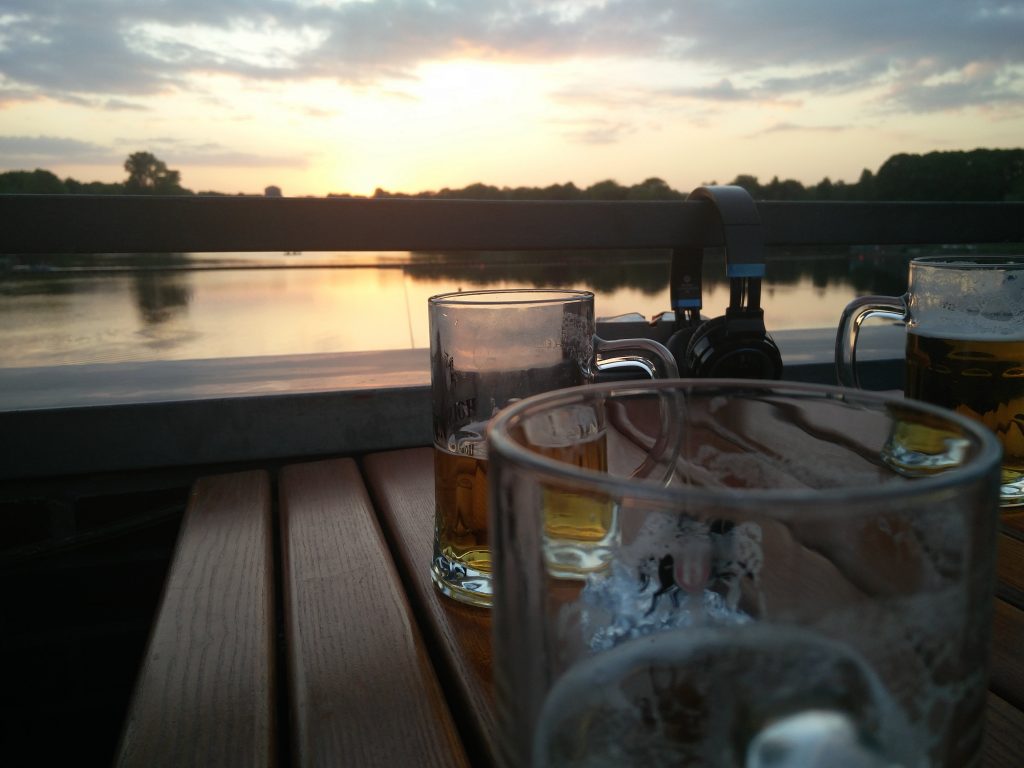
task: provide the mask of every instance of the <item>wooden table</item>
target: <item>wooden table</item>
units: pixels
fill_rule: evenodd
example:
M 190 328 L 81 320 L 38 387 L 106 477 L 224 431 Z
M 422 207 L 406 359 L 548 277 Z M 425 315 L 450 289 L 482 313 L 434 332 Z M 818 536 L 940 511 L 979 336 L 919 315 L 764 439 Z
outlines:
M 196 483 L 120 745 L 118 765 L 487 766 L 495 762 L 496 719 L 491 674 L 490 613 L 439 597 L 428 575 L 433 521 L 432 452 L 427 447 L 287 466 L 276 475 L 260 470 L 206 478 Z M 999 572 L 985 766 L 1019 766 L 1024 747 L 1024 515 L 1006 520 L 999 538 Z

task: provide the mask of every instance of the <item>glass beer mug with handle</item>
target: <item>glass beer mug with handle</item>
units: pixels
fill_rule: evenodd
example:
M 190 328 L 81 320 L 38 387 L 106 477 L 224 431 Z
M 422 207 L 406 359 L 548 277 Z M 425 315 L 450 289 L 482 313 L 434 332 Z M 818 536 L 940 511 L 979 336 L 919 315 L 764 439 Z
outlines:
M 970 256 L 920 257 L 910 262 L 907 294 L 901 297 L 862 296 L 848 305 L 842 314 L 836 341 L 836 368 L 840 384 L 859 387 L 856 365 L 856 346 L 861 323 L 875 315 L 904 322 L 907 328 L 905 363 L 905 396 L 945 407 L 981 421 L 997 435 L 1003 448 L 1001 503 L 1004 509 L 1024 506 L 1024 257 Z M 928 432 L 902 435 L 900 449 L 909 456 L 922 447 L 927 454 Z
M 663 345 L 646 339 L 604 341 L 595 335 L 594 295 L 588 291 L 553 289 L 513 289 L 447 293 L 428 299 L 431 352 L 431 380 L 435 460 L 435 527 L 431 575 L 440 592 L 464 603 L 489 607 L 492 593 L 488 530 L 486 426 L 493 415 L 509 403 L 536 393 L 590 383 L 603 367 L 633 363 L 652 376 L 677 377 L 675 360 Z M 580 546 L 566 548 L 567 568 L 575 557 L 585 562 L 614 530 L 606 509 L 566 504 L 557 524 L 578 531 Z M 591 448 L 577 457 L 583 465 L 599 467 L 604 461 L 599 424 L 589 422 L 565 425 L 579 434 L 591 434 Z
M 495 582 L 493 652 L 501 761 L 508 768 L 629 766 L 926 768 L 979 765 L 987 694 L 997 526 L 999 444 L 978 422 L 926 403 L 818 385 L 740 380 L 661 380 L 592 385 L 538 395 L 511 405 L 495 417 L 488 432 Z M 567 495 L 616 509 L 620 534 L 603 566 L 578 579 L 559 571 L 548 514 L 549 500 Z M 894 470 L 884 457 L 892 433 L 918 424 L 943 434 L 942 470 L 915 477 Z M 582 466 L 546 450 L 550 435 L 587 414 L 605 419 L 606 469 Z M 670 414 L 682 439 L 665 456 L 675 467 L 670 479 L 637 476 L 635 466 L 663 432 L 660 414 Z M 562 441 L 582 451 L 587 436 Z

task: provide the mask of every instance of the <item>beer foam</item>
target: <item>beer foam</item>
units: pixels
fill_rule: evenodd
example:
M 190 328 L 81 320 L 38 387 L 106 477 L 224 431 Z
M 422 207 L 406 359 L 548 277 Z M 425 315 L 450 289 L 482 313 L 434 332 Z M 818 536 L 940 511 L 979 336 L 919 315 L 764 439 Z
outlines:
M 1014 317 L 996 319 L 966 316 L 961 313 L 950 313 L 944 316 L 929 316 L 926 321 L 913 322 L 910 326 L 913 333 L 922 337 L 960 341 L 1001 342 L 1024 341 L 1024 313 Z
M 938 272 L 917 278 L 910 292 L 909 314 L 911 326 L 918 335 L 963 340 L 1024 340 L 1024 275 L 994 271 L 973 272 L 968 280 L 961 272 Z
M 527 439 L 534 447 L 566 448 L 591 438 L 600 432 L 598 416 L 593 407 L 579 404 L 574 404 L 529 416 L 523 420 L 522 426 Z

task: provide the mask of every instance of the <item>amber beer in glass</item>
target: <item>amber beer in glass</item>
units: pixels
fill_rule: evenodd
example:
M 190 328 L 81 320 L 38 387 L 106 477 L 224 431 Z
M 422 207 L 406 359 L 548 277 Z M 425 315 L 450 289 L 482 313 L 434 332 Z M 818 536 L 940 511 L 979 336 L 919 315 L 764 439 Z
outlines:
M 456 453 L 443 446 L 435 445 L 434 458 L 437 556 L 466 565 L 467 572 L 490 573 L 490 558 L 488 544 L 487 465 L 486 457 Z
M 574 575 L 582 576 L 603 566 L 608 560 L 610 548 L 616 540 L 617 524 L 615 507 L 603 498 L 595 498 L 572 487 L 566 487 L 555 482 L 543 483 L 540 502 L 544 510 L 545 522 L 543 533 L 545 553 L 551 569 L 563 577 Z M 539 455 L 556 462 L 600 473 L 608 472 L 607 440 L 604 410 L 586 407 L 566 409 L 546 419 L 535 420 L 527 425 L 530 441 Z
M 435 488 L 437 555 L 449 561 L 465 564 L 467 572 L 491 573 L 491 564 L 488 537 L 488 461 L 484 452 L 485 444 L 474 441 L 460 445 L 464 453 L 452 452 L 448 447 L 435 445 Z M 590 550 L 614 536 L 614 509 L 602 500 L 593 500 L 572 491 L 549 485 L 544 488 L 542 497 L 547 517 L 545 532 L 551 548 L 559 547 L 562 552 L 562 570 L 584 573 L 600 557 Z M 603 428 L 592 422 L 581 427 L 590 431 L 585 440 L 580 439 L 581 430 L 565 433 L 550 432 L 546 435 L 533 434 L 542 454 L 553 460 L 600 472 L 607 472 L 607 452 Z
M 1001 505 L 1005 509 L 1024 506 L 1024 257 L 925 257 L 911 261 L 908 291 L 904 297 L 863 297 L 850 304 L 844 313 L 837 339 L 837 369 L 841 383 L 856 384 L 854 358 L 857 330 L 864 319 L 875 314 L 902 320 L 907 324 L 905 396 L 948 408 L 980 421 L 994 432 L 1003 446 Z M 901 433 L 900 438 L 911 450 L 917 446 L 927 451 L 928 435 Z
M 490 606 L 492 593 L 489 539 L 488 462 L 485 438 L 488 422 L 502 407 L 523 397 L 591 382 L 606 363 L 632 362 L 653 376 L 676 376 L 675 360 L 661 344 L 644 339 L 606 341 L 595 336 L 594 297 L 589 291 L 553 289 L 506 290 L 461 292 L 433 296 L 429 301 L 435 470 L 435 525 L 431 575 L 441 593 L 471 605 Z M 546 490 L 551 508 L 551 538 L 565 545 L 561 553 L 565 569 L 585 570 L 600 542 L 613 534 L 613 510 L 561 494 L 556 487 Z M 551 456 L 601 472 L 605 463 L 599 414 L 588 413 L 548 425 L 545 439 Z M 587 435 L 588 449 L 579 450 L 580 436 Z
M 910 332 L 907 338 L 905 392 L 907 396 L 941 405 L 979 420 L 995 432 L 1003 447 L 1002 478 L 1004 485 L 1018 483 L 1024 479 L 1024 338 L 1013 340 L 943 338 Z

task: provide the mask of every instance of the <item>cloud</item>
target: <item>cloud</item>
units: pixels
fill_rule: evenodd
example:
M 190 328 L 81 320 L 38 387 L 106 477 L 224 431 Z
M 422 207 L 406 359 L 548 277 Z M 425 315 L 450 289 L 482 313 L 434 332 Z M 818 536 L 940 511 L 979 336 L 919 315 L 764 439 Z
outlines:
M 0 84 L 0 108 L 29 101 L 34 101 L 42 98 L 39 94 L 32 90 L 18 87 L 13 87 Z
M 751 136 L 757 136 L 776 133 L 838 133 L 849 130 L 849 126 L 845 125 L 811 125 L 788 122 L 781 122 L 772 125 L 764 129 L 751 134 Z
M 148 107 L 142 105 L 134 102 L 116 98 L 110 98 L 102 101 L 99 105 L 101 109 L 111 111 L 148 111 Z
M 294 169 L 308 167 L 311 161 L 309 157 L 296 155 L 262 154 L 242 151 L 216 143 L 193 144 L 166 137 L 144 139 L 134 138 L 114 138 L 109 146 L 71 138 L 41 135 L 37 136 L 0 136 L 0 167 L 21 169 L 37 165 L 74 164 L 93 165 L 120 165 L 132 151 L 151 151 L 173 167 L 181 165 L 196 167 L 252 168 L 257 167 Z
M 989 63 L 972 62 L 959 70 L 940 73 L 927 72 L 925 76 L 905 76 L 893 82 L 889 95 L 891 104 L 895 107 L 902 107 L 913 111 L 928 112 L 947 110 L 965 106 L 996 107 L 1009 104 L 1019 106 L 1024 100 L 1024 73 L 1019 70 L 1004 71 Z
M 760 98 L 757 91 L 753 89 L 737 89 L 728 78 L 724 78 L 716 83 L 706 85 L 672 89 L 663 92 L 663 94 L 675 97 L 695 98 L 701 100 L 734 102 L 738 101 L 755 100 Z
M 47 136 L 0 136 L 0 166 L 9 167 L 23 167 L 37 163 L 64 162 L 92 164 L 108 164 L 123 158 L 108 147 L 93 143 L 70 138 Z
M 202 166 L 252 168 L 260 167 L 298 169 L 309 167 L 310 161 L 308 157 L 302 156 L 278 155 L 266 155 L 236 151 L 224 148 L 213 150 L 177 151 L 173 156 L 176 163 L 196 167 Z
M 568 121 L 555 121 L 561 125 L 563 134 L 572 142 L 591 145 L 603 145 L 616 143 L 636 130 L 632 123 L 622 120 L 612 120 L 594 119 L 592 120 Z
M 737 88 L 729 78 L 724 78 L 718 81 L 700 85 L 658 90 L 648 95 L 648 99 L 664 99 L 697 101 L 712 104 L 722 104 L 748 102 L 767 103 L 772 102 L 793 105 L 793 97 L 781 98 L 789 93 L 786 89 L 772 89 L 759 82 Z
M 123 148 L 123 156 L 140 148 L 153 152 L 171 166 L 182 165 L 197 167 L 240 167 L 244 168 L 265 167 L 306 168 L 311 161 L 307 156 L 258 153 L 248 152 L 215 142 L 198 143 L 185 141 L 171 137 L 164 136 L 145 139 L 122 137 L 115 140 L 116 145 Z
M 110 18 L 109 8 L 101 8 L 92 0 L 80 3 L 53 3 L 56 12 L 48 8 L 40 13 L 33 12 L 35 4 L 16 0 L 8 5 L 25 5 L 23 12 L 0 16 L 0 73 L 9 82 L 60 97 L 76 94 L 141 94 L 153 92 L 167 76 L 151 57 L 139 55 L 130 50 L 116 20 Z
M 788 94 L 836 94 L 869 87 L 882 81 L 890 72 L 891 62 L 883 58 L 871 58 L 834 66 L 830 65 L 813 71 L 783 75 L 768 75 L 759 80 L 756 87 L 758 94 L 778 96 Z
M 368 83 L 410 75 L 421 63 L 461 57 L 538 62 L 619 58 L 706 68 L 716 73 L 706 82 L 676 92 L 678 96 L 711 101 L 782 99 L 875 88 L 889 107 L 904 110 L 931 110 L 1024 103 L 1024 5 L 1013 0 L 868 0 L 840 3 L 799 0 L 316 0 L 140 0 L 114 4 L 100 0 L 7 0 L 0 16 L 0 73 L 10 89 L 58 98 L 139 96 L 187 86 L 191 77 L 210 72 L 263 80 L 329 78 L 342 83 Z M 985 70 L 985 78 L 972 77 L 971 68 Z

